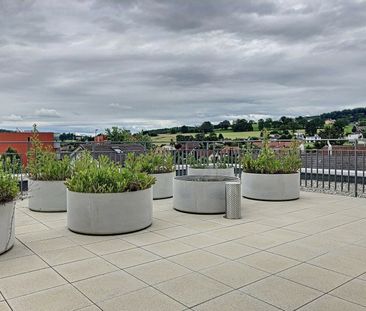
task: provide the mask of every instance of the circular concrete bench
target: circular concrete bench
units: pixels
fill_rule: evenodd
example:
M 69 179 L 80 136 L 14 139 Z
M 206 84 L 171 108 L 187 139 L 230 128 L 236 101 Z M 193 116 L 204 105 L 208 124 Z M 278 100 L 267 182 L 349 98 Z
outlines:
M 212 214 L 225 213 L 226 208 L 225 203 L 225 183 L 228 182 L 238 181 L 237 177 L 221 176 L 195 175 L 190 175 L 188 176 L 183 176 L 175 177 L 174 182 L 174 195 L 173 199 L 174 209 L 184 212 L 204 214 Z

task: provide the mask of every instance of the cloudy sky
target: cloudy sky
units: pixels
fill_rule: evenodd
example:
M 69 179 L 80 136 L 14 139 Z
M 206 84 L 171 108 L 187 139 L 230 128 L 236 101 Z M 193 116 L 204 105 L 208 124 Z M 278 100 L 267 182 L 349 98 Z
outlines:
M 250 118 L 310 115 L 338 109 L 366 106 L 366 1 L 355 0 L 170 0 L 0 0 L 0 128 L 29 128 L 36 122 L 42 130 L 92 132 L 116 125 L 134 130 L 187 124 L 194 125 L 206 120 L 217 121 L 242 117 Z

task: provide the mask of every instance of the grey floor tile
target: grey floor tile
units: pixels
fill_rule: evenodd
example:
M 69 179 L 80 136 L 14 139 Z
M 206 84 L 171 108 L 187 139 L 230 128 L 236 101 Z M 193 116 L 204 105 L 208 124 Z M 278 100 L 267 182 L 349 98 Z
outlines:
M 99 303 L 99 306 L 105 311 L 128 311 L 132 310 L 137 311 L 159 311 L 184 310 L 187 308 L 171 298 L 152 288 L 148 287 L 138 291 L 128 294 L 120 296 L 116 298 Z

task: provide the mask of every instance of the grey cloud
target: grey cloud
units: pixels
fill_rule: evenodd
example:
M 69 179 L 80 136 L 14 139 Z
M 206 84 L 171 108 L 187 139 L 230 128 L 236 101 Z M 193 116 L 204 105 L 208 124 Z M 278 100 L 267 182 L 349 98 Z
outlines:
M 61 117 L 60 113 L 56 110 L 55 109 L 51 109 L 41 108 L 35 112 L 35 116 L 43 118 L 59 118 Z
M 45 129 L 91 132 L 113 125 L 125 126 L 134 130 L 183 124 L 198 124 L 207 119 L 217 121 L 245 116 L 252 118 L 263 115 L 274 116 L 319 113 L 331 110 L 365 105 L 366 62 L 364 55 L 366 44 L 366 2 L 355 0 L 317 0 L 249 1 L 233 0 L 173 1 L 143 0 L 119 1 L 115 0 L 101 1 L 94 0 L 76 1 L 37 0 L 27 1 L 0 0 L 0 102 L 2 110 L 2 126 L 14 127 L 15 118 L 18 126 L 29 127 L 35 122 Z

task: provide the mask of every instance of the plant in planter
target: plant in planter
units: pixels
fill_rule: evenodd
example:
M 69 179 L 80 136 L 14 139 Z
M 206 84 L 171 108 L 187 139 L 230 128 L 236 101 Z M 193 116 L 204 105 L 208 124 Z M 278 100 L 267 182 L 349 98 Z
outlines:
M 142 229 L 151 225 L 152 221 L 152 186 L 156 179 L 140 170 L 141 164 L 137 161 L 130 167 L 123 168 L 105 156 L 100 156 L 97 161 L 88 153 L 86 152 L 81 154 L 80 158 L 75 161 L 73 175 L 66 180 L 67 192 L 67 209 L 68 213 L 67 217 L 69 230 L 81 233 L 98 235 L 105 234 L 117 234 L 130 232 Z
M 242 161 L 242 166 L 243 170 L 242 177 L 242 193 L 244 197 L 262 200 L 291 200 L 299 198 L 300 190 L 300 175 L 299 171 L 302 164 L 300 156 L 299 147 L 296 142 L 292 142 L 289 147 L 282 148 L 276 151 L 269 147 L 268 135 L 265 135 L 262 148 L 257 155 L 249 148 L 244 155 Z
M 139 165 L 138 169 L 155 177 L 156 181 L 153 187 L 153 199 L 160 199 L 169 198 L 173 196 L 173 181 L 175 174 L 175 169 L 174 160 L 172 155 L 164 152 L 155 151 L 140 155 L 138 157 L 131 153 L 127 156 L 126 167 L 131 167 L 135 165 Z
M 197 159 L 191 155 L 188 159 L 188 164 L 187 175 L 203 175 L 226 176 L 230 176 L 235 177 L 234 167 L 230 166 L 230 160 L 228 156 L 211 157 L 211 158 L 206 157 Z
M 32 146 L 28 154 L 28 164 L 27 168 L 31 183 L 30 187 L 31 195 L 29 201 L 29 208 L 34 211 L 53 212 L 66 211 L 66 188 L 64 184 L 66 178 L 70 177 L 72 173 L 71 162 L 69 157 L 65 155 L 62 159 L 58 159 L 56 153 L 41 144 L 36 134 L 31 138 Z
M 1 254 L 10 249 L 14 245 L 15 235 L 15 224 L 14 220 L 15 212 L 15 200 L 19 193 L 18 181 L 8 169 L 10 167 L 10 163 L 6 163 L 6 165 L 4 165 L 3 161 L 0 161 L 0 254 Z

